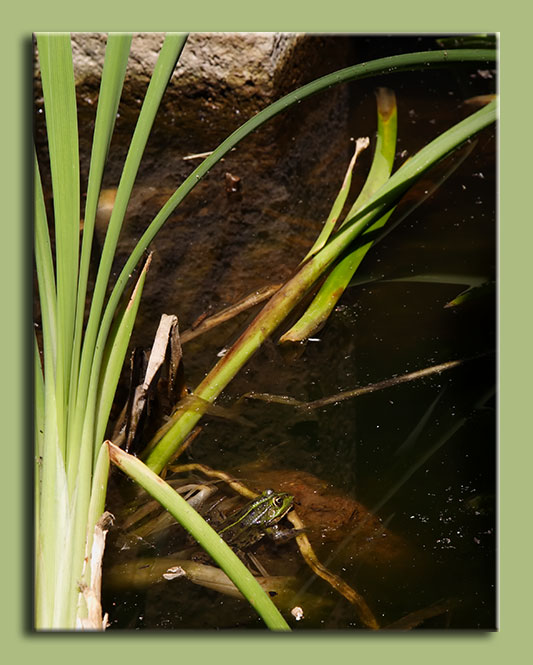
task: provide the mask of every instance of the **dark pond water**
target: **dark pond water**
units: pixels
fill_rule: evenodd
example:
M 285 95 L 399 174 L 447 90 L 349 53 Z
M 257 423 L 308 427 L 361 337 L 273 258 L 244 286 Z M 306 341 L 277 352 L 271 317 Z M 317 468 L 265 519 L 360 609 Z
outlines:
M 228 407 L 250 390 L 311 401 L 454 359 L 469 359 L 457 369 L 302 413 L 289 406 L 248 400 L 239 411 L 253 426 L 207 416 L 202 431 L 182 461 L 199 462 L 249 480 L 253 470 L 275 471 L 281 479 L 297 471 L 318 477 L 329 491 L 361 503 L 380 518 L 397 543 L 395 555 L 361 558 L 350 546 L 350 531 L 317 549 L 319 558 L 363 595 L 382 626 L 439 603 L 448 608 L 420 625 L 426 629 L 494 629 L 496 625 L 496 405 L 495 392 L 496 300 L 493 285 L 496 275 L 496 137 L 494 127 L 482 132 L 472 152 L 460 163 L 463 153 L 445 165 L 456 167 L 447 180 L 367 255 L 352 286 L 346 291 L 325 327 L 297 354 L 284 353 L 273 343 L 267 343 L 223 393 L 218 403 Z M 156 240 L 154 266 L 134 342 L 149 347 L 162 312 L 177 314 L 183 331 L 205 312 L 213 313 L 255 290 L 289 277 L 315 238 L 338 190 L 356 137 L 375 134 L 375 86 L 386 85 L 396 92 L 398 103 L 398 164 L 475 108 L 464 100 L 495 91 L 494 72 L 465 67 L 425 73 L 410 73 L 350 84 L 309 99 L 276 120 L 265 133 L 247 139 L 199 185 Z M 117 588 L 104 573 L 104 610 L 109 612 L 111 629 L 263 628 L 246 603 L 180 580 L 125 591 Z M 214 147 L 200 143 L 197 135 L 175 136 L 166 126 L 156 126 L 128 225 L 133 239 L 187 171 L 180 156 Z M 289 618 L 294 630 L 360 628 L 352 606 L 300 563 L 292 545 L 276 549 L 276 573 L 296 575 L 296 588 L 314 596 L 307 617 L 299 623 Z M 235 339 L 250 319 L 249 311 L 184 345 L 186 381 L 192 389 L 216 361 L 217 353 Z M 404 52 L 437 48 L 432 37 L 363 37 L 346 38 L 353 62 Z M 112 532 L 104 570 L 113 568 L 126 554 Z M 119 517 L 119 492 L 128 491 L 125 481 L 113 476 L 109 509 Z M 490 284 L 461 306 L 444 307 L 470 285 Z M 229 197 L 223 185 L 226 171 L 241 178 L 241 194 Z M 354 193 L 363 182 L 371 155 L 367 150 L 354 177 Z M 444 170 L 438 169 L 416 188 L 418 197 L 431 189 Z M 168 554 L 173 535 L 159 536 L 153 555 Z M 124 145 L 114 146 L 118 167 Z M 400 211 L 407 209 L 416 197 L 410 194 Z

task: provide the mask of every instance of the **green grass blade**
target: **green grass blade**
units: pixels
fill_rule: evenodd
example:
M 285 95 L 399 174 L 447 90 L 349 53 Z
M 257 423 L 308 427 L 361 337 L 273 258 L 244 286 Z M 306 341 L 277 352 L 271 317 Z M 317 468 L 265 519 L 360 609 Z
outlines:
M 279 343 L 296 343 L 301 342 L 315 334 L 325 323 L 347 287 L 366 254 L 373 244 L 373 240 L 349 253 L 331 271 L 303 315 L 289 330 L 280 337 Z M 376 230 L 385 225 L 394 210 L 393 208 L 371 225 L 370 229 Z
M 39 349 L 36 337 L 34 337 L 34 443 L 34 541 L 36 545 L 40 540 L 40 522 L 39 518 L 40 512 L 41 476 L 41 468 L 44 446 L 44 404 L 45 398 L 44 394 L 45 390 Z M 37 577 L 35 583 L 36 589 L 41 584 Z
M 162 97 L 186 40 L 186 36 L 171 34 L 166 37 L 144 100 L 122 173 L 112 214 L 109 223 L 100 263 L 84 340 L 81 358 L 75 418 L 72 434 L 73 449 L 69 451 L 69 476 L 73 477 L 72 469 L 77 469 L 80 457 L 80 449 L 84 444 L 93 448 L 90 454 L 86 452 L 85 460 L 92 459 L 94 449 L 102 442 L 94 440 L 94 424 L 96 397 L 99 381 L 99 375 L 105 341 L 101 345 L 96 343 L 101 314 L 116 246 L 126 210 L 142 156 Z
M 77 395 L 79 366 L 86 300 L 88 278 L 96 214 L 104 167 L 117 114 L 131 43 L 131 34 L 111 34 L 108 38 L 103 68 L 95 123 L 86 201 L 77 298 L 75 329 L 72 360 L 69 404 L 75 404 Z
M 141 273 L 131 296 L 123 312 L 118 312 L 115 323 L 107 342 L 102 365 L 96 410 L 96 440 L 103 440 L 115 394 L 138 310 L 144 284 L 151 260 L 150 256 Z
M 400 168 L 370 199 L 325 246 L 304 265 L 297 274 L 276 293 L 224 357 L 219 361 L 193 393 L 206 402 L 213 402 L 244 364 L 290 312 L 317 279 L 366 228 L 393 208 L 401 196 L 433 165 L 467 140 L 496 120 L 496 103 L 492 102 L 442 134 L 421 150 Z M 170 428 L 146 456 L 146 463 L 153 470 L 159 473 L 179 450 L 181 444 L 203 415 L 200 409 L 192 410 L 184 409 L 178 411 L 172 418 Z
M 57 536 L 60 525 L 60 505 L 58 501 L 59 489 L 64 486 L 64 479 L 61 475 L 63 454 L 58 433 L 55 385 L 56 352 L 57 344 L 56 321 L 57 314 L 55 281 L 51 248 L 38 164 L 35 157 L 35 256 L 40 298 L 43 339 L 44 381 L 37 341 L 35 352 L 35 374 L 36 388 L 35 413 L 36 437 L 35 492 L 34 508 L 35 512 L 35 584 L 36 596 L 35 619 L 37 627 L 50 627 L 53 623 L 56 589 L 58 550 Z M 57 600 L 57 605 L 61 605 L 61 600 Z
M 303 260 L 304 262 L 323 247 L 334 230 L 342 211 L 348 196 L 351 184 L 353 171 L 359 153 L 368 146 L 368 140 L 357 139 L 355 150 L 347 170 L 340 190 L 334 202 L 324 225 L 317 239 Z
M 45 377 L 46 375 L 44 402 L 44 431 L 42 453 L 40 493 L 36 501 L 40 511 L 36 516 L 39 521 L 38 531 L 39 539 L 36 543 L 36 568 L 35 573 L 37 602 L 35 619 L 37 628 L 45 628 L 62 624 L 66 618 L 68 601 L 63 593 L 64 574 L 68 574 L 68 568 L 64 569 L 61 564 L 68 538 L 69 526 L 69 497 L 65 490 L 67 486 L 64 465 L 64 459 L 59 443 L 57 423 L 57 414 L 53 374 L 50 379 L 51 363 L 45 359 Z M 57 618 L 61 624 L 55 623 Z
M 111 461 L 140 485 L 167 510 L 194 538 L 210 555 L 233 582 L 271 630 L 291 630 L 268 596 L 249 571 L 217 533 L 203 519 L 177 492 L 154 473 L 137 458 L 126 453 L 108 441 Z
M 103 443 L 97 456 L 93 477 L 87 522 L 87 533 L 85 557 L 87 562 L 83 572 L 82 582 L 82 586 L 89 587 L 95 571 L 94 567 L 101 567 L 102 563 L 100 560 L 94 561 L 93 545 L 96 526 L 104 514 L 110 462 L 108 446 Z M 90 611 L 84 599 L 76 616 L 82 621 L 88 617 Z M 97 626 L 92 625 L 91 629 L 97 629 Z M 101 616 L 100 616 L 97 622 L 101 623 Z M 101 607 L 99 614 L 101 615 Z
M 102 515 L 105 509 L 105 504 L 106 492 L 109 474 L 109 469 L 110 463 L 108 446 L 103 442 L 98 453 L 94 471 L 90 503 L 88 515 L 88 535 L 92 535 L 94 527 Z M 90 551 L 90 542 L 87 549 Z
M 123 170 L 112 215 L 109 224 L 103 249 L 82 349 L 77 397 L 73 427 L 69 432 L 68 478 L 71 492 L 75 491 L 76 499 L 73 510 L 72 547 L 74 554 L 69 588 L 75 589 L 78 581 L 81 577 L 85 550 L 87 517 L 91 490 L 91 478 L 96 450 L 102 442 L 96 440 L 96 408 L 101 366 L 105 344 L 96 344 L 101 312 L 118 237 L 131 191 L 136 177 L 139 164 L 160 102 L 186 39 L 184 35 L 171 34 L 166 37 L 145 97 Z
M 70 38 L 68 34 L 47 34 L 39 33 L 37 37 L 45 110 L 54 203 L 54 220 L 56 244 L 57 298 L 57 322 L 56 390 L 58 413 L 58 423 L 61 449 L 65 449 L 66 423 L 71 357 L 75 315 L 78 272 L 80 205 L 78 135 L 76 100 Z
M 346 218 L 347 220 L 354 215 L 389 178 L 393 167 L 396 149 L 397 127 L 397 109 L 396 98 L 393 92 L 385 88 L 380 88 L 376 91 L 377 103 L 377 119 L 378 125 L 376 146 L 369 174 L 361 191 Z
M 403 208 L 400 215 L 396 215 L 393 222 L 382 226 L 381 231 L 373 239 L 373 245 L 377 244 L 390 233 L 439 189 L 448 178 L 452 175 L 474 150 L 477 142 L 476 140 L 472 140 L 460 149 L 459 153 L 446 168 L 438 174 L 432 175 L 431 184 L 427 184 L 427 189 L 424 190 L 424 194 L 418 197 L 408 206 Z M 469 284 L 472 279 L 477 283 L 476 278 L 471 277 L 467 278 L 463 277 L 442 275 L 438 276 L 416 276 L 411 275 L 404 277 L 387 279 L 382 281 L 407 281 L 411 280 L 426 281 L 445 283 L 448 279 L 447 283 L 462 284 Z M 351 279 L 350 286 L 361 285 L 375 280 L 369 280 L 364 277 L 360 279 Z M 361 234 L 361 238 L 357 240 L 355 244 L 360 246 L 364 244 L 364 239 L 374 227 L 373 226 Z M 460 279 L 466 279 L 466 281 L 460 281 Z
M 488 297 L 495 298 L 496 294 L 495 281 L 486 281 L 479 285 L 471 286 L 465 290 L 464 290 L 453 299 L 443 306 L 447 308 L 461 306 L 464 304 L 481 297 Z
M 301 318 L 280 339 L 280 343 L 293 342 L 302 342 L 322 327 L 333 310 L 373 242 L 370 241 L 352 252 L 336 265 Z M 363 187 L 346 218 L 351 218 L 388 179 L 392 170 L 396 149 L 397 123 L 397 108 L 394 93 L 381 87 L 377 92 L 377 104 L 378 126 L 376 146 L 370 171 Z M 371 225 L 363 234 L 373 232 L 384 226 L 393 211 L 391 210 Z
M 56 363 L 57 335 L 56 319 L 57 311 L 56 288 L 52 253 L 45 206 L 37 158 L 34 153 L 34 194 L 35 208 L 34 213 L 35 257 L 41 312 L 41 323 L 43 330 L 43 340 L 45 344 L 46 353 L 52 361 L 54 368 Z

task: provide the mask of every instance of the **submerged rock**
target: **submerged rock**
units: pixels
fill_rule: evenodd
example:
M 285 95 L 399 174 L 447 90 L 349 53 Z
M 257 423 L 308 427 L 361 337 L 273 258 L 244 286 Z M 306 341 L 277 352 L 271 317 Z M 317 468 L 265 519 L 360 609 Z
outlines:
M 311 544 L 316 548 L 322 545 L 342 546 L 343 557 L 352 557 L 364 562 L 383 563 L 405 560 L 410 551 L 408 544 L 397 535 L 386 528 L 380 519 L 361 503 L 333 488 L 330 484 L 307 472 L 296 470 L 267 470 L 248 469 L 244 472 L 247 480 L 258 488 L 270 487 L 292 494 L 295 498 L 295 509 L 306 526 Z

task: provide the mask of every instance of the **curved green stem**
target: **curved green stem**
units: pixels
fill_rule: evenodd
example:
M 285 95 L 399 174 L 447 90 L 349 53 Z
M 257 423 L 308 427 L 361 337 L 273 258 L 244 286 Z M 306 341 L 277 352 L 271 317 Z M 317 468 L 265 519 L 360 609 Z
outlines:
M 370 241 L 351 252 L 334 267 L 303 315 L 280 339 L 280 343 L 303 341 L 320 329 L 327 319 L 349 283 L 364 257 L 374 242 Z M 377 93 L 377 105 L 378 127 L 376 146 L 371 167 L 364 185 L 345 219 L 350 219 L 389 178 L 392 170 L 396 149 L 397 121 L 397 110 L 395 94 L 381 87 Z M 364 231 L 363 235 L 383 227 L 394 210 L 391 210 Z

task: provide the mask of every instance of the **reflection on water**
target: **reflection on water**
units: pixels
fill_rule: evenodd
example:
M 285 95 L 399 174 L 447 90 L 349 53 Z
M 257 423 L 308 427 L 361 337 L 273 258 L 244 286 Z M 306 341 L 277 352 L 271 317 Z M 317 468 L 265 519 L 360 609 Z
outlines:
M 332 492 L 377 513 L 403 556 L 363 558 L 352 547 L 348 525 L 337 539 L 316 547 L 321 560 L 361 592 L 383 626 L 440 602 L 448 609 L 422 624 L 426 628 L 495 628 L 495 357 L 495 295 L 490 289 L 456 307 L 444 307 L 469 286 L 495 280 L 495 131 L 490 127 L 481 134 L 473 151 L 445 182 L 365 258 L 356 284 L 347 290 L 327 324 L 299 354 L 290 356 L 270 342 L 249 362 L 218 402 L 229 407 L 241 395 L 253 390 L 309 401 L 451 360 L 477 357 L 452 371 L 306 412 L 285 405 L 244 401 L 240 413 L 253 427 L 207 416 L 204 429 L 185 457 L 221 469 L 230 469 L 245 482 L 253 478 L 249 465 L 256 462 L 282 479 L 295 472 L 313 474 Z M 375 134 L 374 86 L 387 85 L 395 91 L 399 103 L 398 164 L 471 110 L 464 99 L 492 92 L 492 75 L 459 68 L 425 74 L 413 73 L 344 86 L 342 94 L 311 98 L 277 121 L 270 146 L 251 137 L 215 169 L 171 219 L 166 230 L 155 240 L 154 266 L 141 310 L 136 342 L 149 346 L 162 312 L 178 315 L 183 330 L 205 312 L 212 313 L 259 289 L 287 278 L 311 245 L 338 189 L 352 149 L 351 138 Z M 262 627 L 246 603 L 176 580 L 141 591 L 104 590 L 104 607 L 110 614 L 111 628 L 189 628 Z M 121 249 L 125 252 L 174 186 L 175 136 L 166 142 L 156 129 L 149 165 L 139 181 L 139 196 L 128 221 L 131 238 Z M 290 621 L 296 629 L 357 627 L 352 607 L 300 563 L 295 564 L 300 588 L 328 602 L 300 622 Z M 215 361 L 218 352 L 236 338 L 251 314 L 246 311 L 183 346 L 188 383 L 193 387 Z M 432 39 L 354 38 L 354 49 L 360 59 L 434 47 Z M 294 567 L 295 548 L 278 553 L 278 567 Z M 364 155 L 354 177 L 354 188 L 362 184 L 371 154 Z M 227 192 L 225 173 L 240 179 L 238 197 Z M 113 537 L 105 563 L 111 565 L 125 554 L 112 548 Z M 432 187 L 431 175 L 416 188 L 420 193 Z

